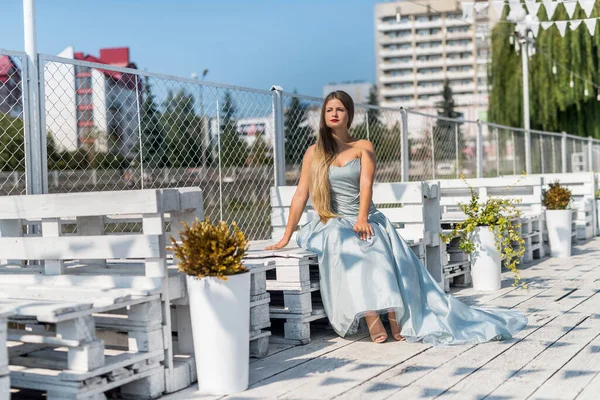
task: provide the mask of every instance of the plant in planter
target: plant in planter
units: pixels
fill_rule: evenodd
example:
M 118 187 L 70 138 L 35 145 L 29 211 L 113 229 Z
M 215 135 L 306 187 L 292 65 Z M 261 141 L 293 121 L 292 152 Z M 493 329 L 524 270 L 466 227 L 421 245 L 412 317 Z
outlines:
M 571 206 L 572 198 L 571 191 L 559 185 L 561 184 L 557 181 L 549 184 L 549 189 L 544 192 L 544 205 L 546 208 L 546 223 L 548 231 L 548 239 L 552 257 L 569 257 L 571 254 L 571 235 L 572 213 Z
M 190 309 L 195 357 L 197 369 L 199 389 L 206 394 L 227 395 L 245 390 L 248 386 L 249 350 L 250 274 L 247 268 L 242 265 L 242 259 L 248 249 L 248 242 L 234 221 L 231 228 L 223 221 L 213 224 L 207 219 L 201 222 L 197 220 L 190 226 L 184 222 L 183 229 L 180 233 L 180 242 L 171 236 L 172 245 L 169 249 L 173 251 L 178 262 L 179 270 L 187 275 L 186 280 Z
M 515 206 L 522 200 L 518 199 L 506 199 L 490 197 L 484 202 L 480 202 L 480 196 L 462 175 L 461 177 L 470 190 L 471 196 L 469 203 L 459 203 L 461 211 L 466 215 L 466 219 L 456 224 L 451 233 L 442 237 L 447 243 L 454 238 L 459 238 L 459 248 L 471 257 L 471 267 L 473 286 L 476 290 L 498 290 L 501 286 L 501 266 L 503 261 L 505 267 L 513 272 L 514 279 L 513 286 L 518 286 L 522 280 L 517 266 L 525 251 L 525 243 L 521 236 L 521 225 L 520 221 L 521 211 Z M 527 284 L 523 284 L 523 288 L 527 288 Z

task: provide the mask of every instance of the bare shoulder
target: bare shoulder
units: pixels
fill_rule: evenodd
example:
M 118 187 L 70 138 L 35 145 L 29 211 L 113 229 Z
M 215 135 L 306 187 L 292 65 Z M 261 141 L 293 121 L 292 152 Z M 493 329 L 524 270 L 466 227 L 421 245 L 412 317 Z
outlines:
M 304 157 L 305 160 L 311 160 L 315 151 L 316 147 L 316 144 L 312 144 L 314 145 L 310 145 L 305 152 Z
M 356 141 L 354 145 L 356 147 L 360 148 L 361 150 L 374 151 L 374 148 L 372 143 L 368 140 L 364 139 L 359 139 L 361 140 Z

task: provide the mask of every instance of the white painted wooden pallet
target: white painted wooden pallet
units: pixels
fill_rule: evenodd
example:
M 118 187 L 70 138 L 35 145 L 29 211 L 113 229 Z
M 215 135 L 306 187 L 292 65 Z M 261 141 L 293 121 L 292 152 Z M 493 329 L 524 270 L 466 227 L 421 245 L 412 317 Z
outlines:
M 13 328 L 8 333 L 11 382 L 14 387 L 47 391 L 48 398 L 68 398 L 102 393 L 118 386 L 125 385 L 122 390 L 127 393 L 129 383 L 139 379 L 149 382 L 144 386 L 161 386 L 154 381 L 159 380 L 164 390 L 164 371 L 151 377 L 138 374 L 138 365 L 144 364 L 140 371 L 151 369 L 163 371 L 164 350 L 161 307 L 159 295 L 148 296 L 150 301 L 140 301 L 131 296 L 124 296 L 118 289 L 109 302 L 111 290 L 104 292 L 99 300 L 91 292 L 90 303 L 75 300 L 86 297 L 81 290 L 57 287 L 64 299 L 48 300 L 48 292 L 29 300 L 24 299 L 28 293 L 35 293 L 31 287 L 17 298 L 2 298 L 2 302 L 10 303 L 16 309 L 11 319 Z M 115 357 L 109 357 L 115 353 L 105 348 L 105 343 L 96 336 L 96 325 L 104 324 L 129 332 L 129 348 L 127 352 L 121 352 Z M 125 308 L 129 309 L 125 319 L 105 317 L 92 317 L 92 314 L 104 313 Z M 128 329 L 127 321 L 131 322 L 138 329 Z M 142 387 L 141 383 L 137 382 L 135 387 Z M 51 329 L 47 328 L 52 323 Z
M 67 286 L 84 288 L 97 299 L 92 306 L 78 311 L 81 318 L 91 312 L 114 311 L 107 307 L 101 307 L 106 299 L 105 291 L 110 290 L 123 301 L 118 305 L 130 305 L 132 309 L 144 308 L 144 302 L 155 304 L 159 301 L 158 320 L 151 323 L 129 322 L 125 324 L 115 316 L 96 316 L 101 333 L 108 333 L 112 330 L 126 331 L 130 347 L 159 345 L 163 355 L 159 367 L 166 371 L 128 385 L 123 390 L 131 395 L 137 390 L 142 394 L 162 387 L 161 392 L 178 390 L 190 384 L 186 382 L 180 387 L 181 380 L 174 372 L 173 348 L 170 335 L 164 334 L 171 329 L 170 300 L 178 301 L 185 293 L 185 278 L 176 272 L 165 249 L 170 235 L 177 238 L 182 220 L 190 223 L 197 217 L 202 218 L 202 192 L 197 188 L 65 194 L 0 198 L 0 249 L 0 264 L 6 262 L 14 268 L 1 268 L 2 284 L 17 283 L 19 287 L 42 282 L 52 288 Z M 11 292 L 0 297 L 35 297 L 44 300 L 53 300 L 52 289 L 19 293 L 14 287 Z M 188 333 L 180 335 L 178 346 L 193 354 L 191 343 L 191 330 L 189 326 L 181 326 L 181 331 Z M 114 222 L 135 222 L 133 231 L 115 233 L 110 230 Z M 24 224 L 37 224 L 41 229 L 41 234 L 23 235 Z M 189 324 L 189 317 L 182 316 L 187 310 L 182 306 L 180 324 Z M 32 266 L 26 260 L 43 260 L 42 265 Z M 59 300 L 63 295 L 59 292 L 54 292 Z M 171 231 L 164 230 L 169 224 Z
M 7 338 L 7 318 L 11 316 L 13 313 L 12 307 L 6 307 L 0 306 L 0 400 L 6 400 L 10 399 L 10 379 L 8 365 Z

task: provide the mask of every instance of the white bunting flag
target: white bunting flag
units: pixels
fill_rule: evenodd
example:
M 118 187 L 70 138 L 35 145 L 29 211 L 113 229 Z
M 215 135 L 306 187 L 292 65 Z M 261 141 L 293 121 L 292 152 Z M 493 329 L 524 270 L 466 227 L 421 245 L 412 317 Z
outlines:
M 463 19 L 466 20 L 471 20 L 473 17 L 473 11 L 474 3 L 472 2 L 463 2 L 461 3 L 463 14 Z
M 503 1 L 492 1 L 491 3 L 496 12 L 499 18 L 500 17 L 501 17 L 503 13 L 505 4 L 506 3 L 502 0 Z
M 537 16 L 541 3 L 538 3 L 534 0 L 527 0 L 525 1 L 528 12 L 529 15 L 533 17 Z
M 585 24 L 587 27 L 590 34 L 590 35 L 594 36 L 596 27 L 597 19 L 595 18 L 589 18 L 591 19 L 586 19 L 584 20 Z
M 566 32 L 567 22 L 568 21 L 555 21 L 555 24 L 560 33 L 561 37 L 564 37 Z
M 539 31 L 540 25 L 540 23 L 538 22 L 533 22 L 530 24 L 530 28 L 535 38 L 536 37 L 537 37 Z
M 570 23 L 570 29 L 573 31 L 575 31 L 580 25 L 582 21 L 583 20 L 571 20 Z
M 566 10 L 569 16 L 569 18 L 573 18 L 574 13 L 576 8 L 577 3 L 575 2 L 564 2 L 562 3 Z
M 552 19 L 553 16 L 555 12 L 556 8 L 558 4 L 557 2 L 554 2 L 550 0 L 543 0 L 544 7 L 545 7 L 548 18 L 548 19 Z
M 543 21 L 545 22 L 541 22 L 541 25 L 544 30 L 546 30 L 550 28 L 550 27 L 554 25 L 554 21 Z
M 581 7 L 584 11 L 586 15 L 588 18 L 590 17 L 593 10 L 595 4 L 595 0 L 579 0 L 579 3 Z

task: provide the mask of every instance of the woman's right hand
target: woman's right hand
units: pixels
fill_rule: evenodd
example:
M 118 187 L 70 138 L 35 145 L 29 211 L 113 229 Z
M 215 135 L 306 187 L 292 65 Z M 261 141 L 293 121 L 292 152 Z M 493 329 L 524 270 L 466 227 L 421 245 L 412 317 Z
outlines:
M 278 250 L 284 247 L 289 243 L 290 239 L 284 237 L 276 244 L 266 247 L 265 250 Z

